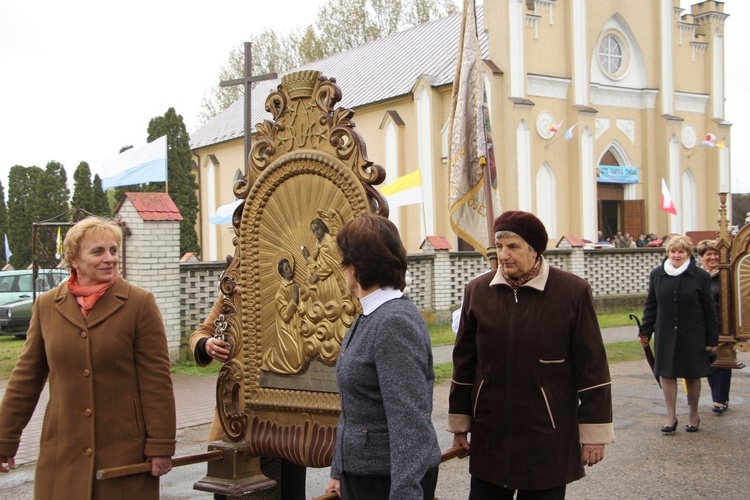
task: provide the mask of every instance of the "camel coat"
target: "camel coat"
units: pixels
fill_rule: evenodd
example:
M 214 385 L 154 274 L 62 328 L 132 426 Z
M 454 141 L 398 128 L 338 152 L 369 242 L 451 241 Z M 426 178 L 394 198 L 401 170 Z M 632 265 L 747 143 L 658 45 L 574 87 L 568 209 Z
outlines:
M 32 415 L 45 382 L 49 380 L 49 402 L 45 412 L 38 460 L 36 465 L 35 498 L 60 500 L 99 499 L 114 500 L 159 499 L 159 479 L 149 473 L 99 481 L 95 480 L 95 470 L 145 461 L 148 456 L 172 456 L 175 450 L 176 417 L 167 343 L 163 322 L 153 295 L 118 278 L 94 306 L 87 320 L 83 319 L 75 298 L 69 291 L 66 283 L 40 296 L 35 304 L 25 346 L 9 382 L 0 409 L 0 456 L 15 456 L 23 430 Z

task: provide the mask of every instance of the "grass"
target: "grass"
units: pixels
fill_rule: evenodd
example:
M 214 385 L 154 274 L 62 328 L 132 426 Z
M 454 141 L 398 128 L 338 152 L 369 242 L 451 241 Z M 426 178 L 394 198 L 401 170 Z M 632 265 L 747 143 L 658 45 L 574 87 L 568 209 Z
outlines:
M 9 336 L 0 336 L 0 379 L 8 379 L 23 348 L 24 340 Z M 609 362 L 614 363 L 638 360 L 643 359 L 643 352 L 637 340 L 632 342 L 623 342 L 605 345 Z M 196 366 L 192 359 L 182 359 L 172 366 L 172 373 L 193 376 L 216 376 L 221 367 L 219 363 L 214 363 L 204 368 Z M 433 346 L 450 345 L 454 343 L 455 336 L 451 329 L 450 325 L 429 325 L 429 331 Z M 617 326 L 634 326 L 634 322 L 628 318 L 629 311 L 623 311 L 598 315 L 600 327 L 605 328 Z M 451 377 L 452 363 L 435 365 L 436 383 Z

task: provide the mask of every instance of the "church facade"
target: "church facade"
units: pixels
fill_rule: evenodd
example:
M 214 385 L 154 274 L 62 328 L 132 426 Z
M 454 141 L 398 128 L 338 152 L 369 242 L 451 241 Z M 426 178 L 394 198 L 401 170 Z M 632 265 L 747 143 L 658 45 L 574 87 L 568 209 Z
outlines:
M 621 230 L 636 237 L 641 233 L 665 234 L 717 229 L 718 192 L 730 192 L 730 124 L 724 119 L 724 33 L 726 17 L 723 1 L 704 1 L 681 9 L 679 0 L 485 0 L 477 11 L 501 208 L 533 212 L 544 222 L 553 244 L 565 234 L 596 241 L 599 229 L 607 236 Z M 417 169 L 421 169 L 423 203 L 391 209 L 391 217 L 400 230 L 408 251 L 416 252 L 426 236 L 445 236 L 455 249 L 469 249 L 453 232 L 449 224 L 448 189 L 448 132 L 452 90 L 461 20 L 460 13 L 380 39 L 297 69 L 315 69 L 336 80 L 344 95 L 340 105 L 355 111 L 354 123 L 367 144 L 367 157 L 387 170 L 386 184 Z M 238 101 L 191 135 L 201 210 L 199 233 L 203 260 L 219 260 L 234 252 L 231 225 L 208 223 L 217 208 L 235 201 L 232 186 L 245 175 L 243 102 Z M 265 98 L 279 80 L 259 83 L 252 91 L 252 125 L 271 118 L 265 110 Z M 660 209 L 663 183 L 667 185 L 678 211 L 675 216 Z

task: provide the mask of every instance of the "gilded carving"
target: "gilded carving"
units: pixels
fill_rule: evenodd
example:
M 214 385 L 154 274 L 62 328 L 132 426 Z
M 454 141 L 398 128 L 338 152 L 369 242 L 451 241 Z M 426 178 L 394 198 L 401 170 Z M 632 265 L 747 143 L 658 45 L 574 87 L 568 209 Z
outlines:
M 245 201 L 233 214 L 235 254 L 220 283 L 227 313 L 222 316 L 221 333 L 232 345 L 230 359 L 223 367 L 217 385 L 217 406 L 227 436 L 255 455 L 284 457 L 298 464 L 319 467 L 330 465 L 340 406 L 334 368 L 343 336 L 358 313 L 359 303 L 348 291 L 334 239 L 340 227 L 348 219 L 373 212 L 388 216 L 387 203 L 373 187 L 385 179 L 384 169 L 368 160 L 364 142 L 355 128 L 353 111 L 335 107 L 343 97 L 335 80 L 324 77 L 317 71 L 304 71 L 284 76 L 279 87 L 266 98 L 266 108 L 273 118 L 257 124 L 245 178 L 234 185 L 234 194 Z

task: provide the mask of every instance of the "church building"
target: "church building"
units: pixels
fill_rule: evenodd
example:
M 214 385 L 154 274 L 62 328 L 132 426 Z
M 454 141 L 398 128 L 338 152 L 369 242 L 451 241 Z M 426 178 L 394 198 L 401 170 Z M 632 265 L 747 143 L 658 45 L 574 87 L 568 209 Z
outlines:
M 607 236 L 616 232 L 665 234 L 717 229 L 718 192 L 730 192 L 730 124 L 725 120 L 724 33 L 726 18 L 723 1 L 702 1 L 683 9 L 679 0 L 484 0 L 477 12 L 501 209 L 533 211 L 545 224 L 552 244 L 568 234 L 596 242 L 599 229 Z M 355 111 L 354 121 L 366 144 L 368 158 L 386 169 L 385 185 L 420 168 L 423 203 L 392 209 L 390 217 L 400 229 L 407 251 L 416 253 L 426 236 L 444 236 L 456 250 L 470 250 L 450 228 L 448 200 L 448 140 L 452 90 L 462 18 L 460 13 L 397 33 L 293 70 L 314 69 L 337 82 L 344 97 L 339 105 Z M 234 202 L 233 184 L 245 176 L 243 103 L 240 99 L 190 136 L 199 188 L 200 211 L 199 234 L 203 260 L 219 260 L 234 252 L 231 224 L 209 224 L 209 218 L 221 206 Z M 265 97 L 280 83 L 279 79 L 260 82 L 251 92 L 252 126 L 272 117 L 265 110 Z M 664 184 L 673 198 L 677 215 L 662 211 L 660 203 Z

